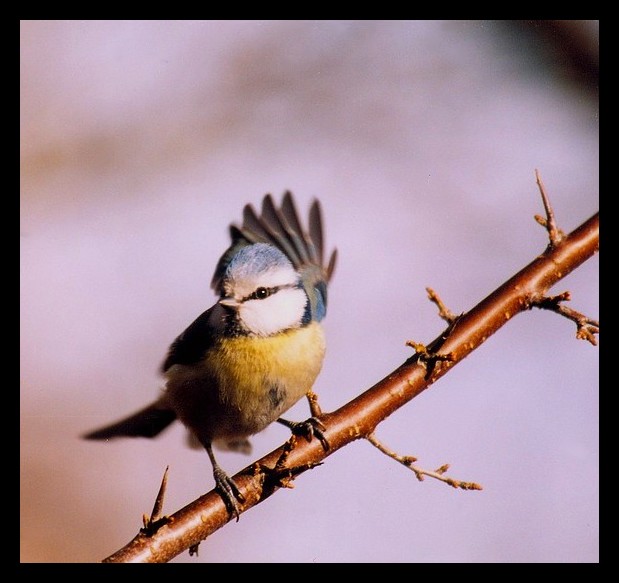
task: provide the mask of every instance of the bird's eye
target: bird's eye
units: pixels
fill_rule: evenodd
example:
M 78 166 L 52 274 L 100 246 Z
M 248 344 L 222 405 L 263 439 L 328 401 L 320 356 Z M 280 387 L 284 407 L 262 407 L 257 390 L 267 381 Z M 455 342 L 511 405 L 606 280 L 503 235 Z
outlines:
M 264 299 L 271 295 L 272 291 L 271 289 L 263 287 L 260 287 L 255 290 L 254 294 L 253 294 L 256 299 Z

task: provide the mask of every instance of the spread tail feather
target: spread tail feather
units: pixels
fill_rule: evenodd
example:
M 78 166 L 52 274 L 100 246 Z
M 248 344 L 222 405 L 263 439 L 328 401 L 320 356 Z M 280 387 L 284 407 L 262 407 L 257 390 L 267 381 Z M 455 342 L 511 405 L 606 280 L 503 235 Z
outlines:
M 155 402 L 147 407 L 115 423 L 93 431 L 83 435 L 83 438 L 91 440 L 105 440 L 117 437 L 153 437 L 157 435 L 162 431 L 176 419 L 176 415 L 174 411 L 164 408 L 157 402 Z

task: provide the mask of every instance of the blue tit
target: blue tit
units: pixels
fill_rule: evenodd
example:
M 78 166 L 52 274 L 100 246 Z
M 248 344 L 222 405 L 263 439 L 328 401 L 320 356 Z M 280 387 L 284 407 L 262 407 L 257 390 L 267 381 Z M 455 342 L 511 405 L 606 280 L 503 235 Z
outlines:
M 306 394 L 313 414 L 311 389 L 321 369 L 325 352 L 325 340 L 321 324 L 327 309 L 327 285 L 334 271 L 337 252 L 333 251 L 328 262 L 324 263 L 322 217 L 318 200 L 310 207 L 308 231 L 302 227 L 291 193 L 286 192 L 278 209 L 269 194 L 264 197 L 260 216 L 251 205 L 245 205 L 242 226 L 230 225 L 231 244 L 219 260 L 210 285 L 220 297 L 214 305 L 199 316 L 171 345 L 161 368 L 165 381 L 165 389 L 156 401 L 138 412 L 115 423 L 84 435 L 86 439 L 103 440 L 118 437 L 154 437 L 176 420 L 180 420 L 208 453 L 217 487 L 230 511 L 238 517 L 243 497 L 234 482 L 217 463 L 212 445 L 249 453 L 249 438 L 276 420 L 309 438 L 315 433 L 325 443 L 320 431 L 320 424 L 315 418 L 299 423 L 285 420 L 281 416 Z

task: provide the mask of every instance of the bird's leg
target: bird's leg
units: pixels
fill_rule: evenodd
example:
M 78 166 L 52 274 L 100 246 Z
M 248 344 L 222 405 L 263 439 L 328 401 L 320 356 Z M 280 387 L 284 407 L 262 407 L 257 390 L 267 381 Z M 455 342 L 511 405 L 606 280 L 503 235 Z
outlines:
M 293 434 L 305 437 L 307 441 L 311 441 L 314 436 L 318 438 L 322 445 L 325 451 L 329 451 L 330 447 L 324 435 L 325 427 L 319 418 L 323 413 L 318 403 L 316 394 L 310 391 L 306 395 L 312 416 L 308 420 L 300 422 L 294 422 L 279 417 L 277 421 L 290 429 Z
M 230 513 L 235 515 L 237 522 L 239 519 L 241 509 L 239 503 L 245 502 L 245 499 L 235 483 L 219 465 L 216 460 L 210 442 L 204 442 L 203 444 L 208 454 L 212 464 L 213 470 L 213 475 L 218 489 L 227 508 Z

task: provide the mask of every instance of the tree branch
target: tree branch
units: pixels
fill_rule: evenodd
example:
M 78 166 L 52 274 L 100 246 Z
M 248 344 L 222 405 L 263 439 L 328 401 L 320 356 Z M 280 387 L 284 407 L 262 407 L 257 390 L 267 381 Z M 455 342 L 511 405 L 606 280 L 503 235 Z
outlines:
M 450 324 L 443 333 L 379 382 L 352 401 L 332 413 L 324 413 L 319 420 L 324 424 L 323 433 L 330 447 L 327 452 L 316 438 L 310 441 L 293 437 L 284 445 L 238 473 L 233 478 L 245 498 L 243 512 L 266 499 L 281 487 L 291 487 L 296 476 L 321 463 L 325 458 L 356 439 L 371 439 L 378 424 L 427 388 L 468 355 L 517 314 L 536 306 L 550 287 L 563 278 L 599 250 L 599 214 L 594 215 L 569 235 L 559 234 L 545 200 L 548 219 L 542 222 L 549 230 L 551 242 L 544 252 L 464 315 L 455 317 L 434 298 L 443 316 Z M 199 543 L 232 519 L 219 495 L 214 489 L 165 519 L 149 523 L 150 528 L 141 530 L 131 542 L 103 562 L 166 562 L 187 549 L 196 552 Z M 440 475 L 447 469 L 443 467 L 435 472 Z M 543 189 L 538 174 L 538 185 Z

